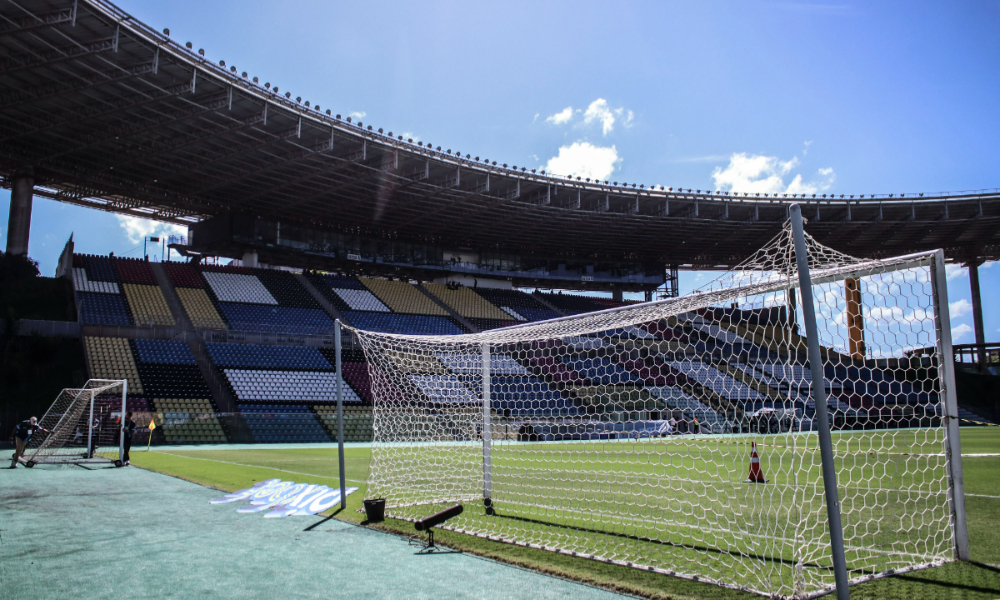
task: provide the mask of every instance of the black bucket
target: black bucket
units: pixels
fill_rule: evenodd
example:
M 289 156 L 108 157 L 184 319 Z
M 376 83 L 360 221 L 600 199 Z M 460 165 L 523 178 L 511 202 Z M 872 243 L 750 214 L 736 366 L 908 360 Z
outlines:
M 378 498 L 376 499 L 365 499 L 363 503 L 367 521 L 370 522 L 380 522 L 384 520 L 385 512 L 385 498 Z

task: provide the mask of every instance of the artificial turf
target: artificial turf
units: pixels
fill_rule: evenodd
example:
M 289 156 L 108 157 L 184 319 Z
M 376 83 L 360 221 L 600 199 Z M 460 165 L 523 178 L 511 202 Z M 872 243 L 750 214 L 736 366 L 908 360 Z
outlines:
M 852 597 L 859 598 L 994 598 L 1000 596 L 1000 547 L 993 533 L 1000 518 L 1000 458 L 969 456 L 976 454 L 1000 454 L 1000 428 L 964 428 L 961 433 L 972 563 L 955 563 L 852 586 Z M 133 464 L 223 490 L 232 491 L 265 479 L 278 478 L 307 483 L 323 483 L 336 488 L 338 474 L 335 448 L 273 448 L 253 447 L 204 449 L 167 447 L 148 452 L 133 452 Z M 753 598 L 757 596 L 712 585 L 546 551 L 512 545 L 441 530 L 437 539 L 451 547 L 537 570 L 594 584 L 611 589 L 654 598 Z M 371 452 L 367 447 L 346 448 L 346 475 L 349 485 L 360 486 L 360 491 L 349 497 L 347 510 L 336 514 L 336 518 L 362 523 L 361 501 L 365 496 Z M 412 523 L 390 519 L 374 527 L 408 535 L 414 534 Z M 552 452 L 558 452 L 559 445 L 551 445 Z M 849 445 L 846 436 L 841 443 Z

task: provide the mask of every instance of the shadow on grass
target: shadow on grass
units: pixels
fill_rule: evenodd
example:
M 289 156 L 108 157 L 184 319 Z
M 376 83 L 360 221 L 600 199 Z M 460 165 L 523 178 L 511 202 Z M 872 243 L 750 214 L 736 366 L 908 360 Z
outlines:
M 958 562 L 916 572 L 898 575 L 852 587 L 852 599 L 884 598 L 906 600 L 940 600 L 960 598 L 973 600 L 984 599 L 994 599 L 1000 597 L 1000 567 L 971 561 L 964 563 Z

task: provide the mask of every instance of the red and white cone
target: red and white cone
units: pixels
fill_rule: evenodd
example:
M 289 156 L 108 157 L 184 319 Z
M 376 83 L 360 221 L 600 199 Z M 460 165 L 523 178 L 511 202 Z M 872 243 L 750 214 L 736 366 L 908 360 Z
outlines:
M 751 461 L 748 478 L 748 481 L 752 483 L 766 483 L 767 481 L 765 478 L 760 466 L 760 459 L 757 452 L 755 442 L 751 442 L 752 446 Z

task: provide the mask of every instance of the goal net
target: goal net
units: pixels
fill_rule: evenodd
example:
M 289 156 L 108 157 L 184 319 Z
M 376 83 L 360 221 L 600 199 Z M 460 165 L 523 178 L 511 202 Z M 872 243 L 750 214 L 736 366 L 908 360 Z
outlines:
M 91 379 L 80 389 L 63 389 L 38 424 L 41 429 L 33 434 L 27 444 L 23 460 L 30 466 L 43 463 L 112 463 L 120 466 L 121 431 L 127 391 L 125 380 L 100 380 Z
M 823 364 L 809 362 L 791 228 L 787 227 L 747 261 L 700 290 L 683 297 L 461 336 L 409 336 L 353 330 L 368 360 L 374 398 L 374 432 L 368 496 L 385 498 L 389 516 L 414 521 L 460 501 L 467 509 L 444 526 L 455 531 L 779 597 L 809 598 L 834 589 L 829 526 L 815 422 L 812 369 L 822 369 L 829 407 L 848 575 L 852 583 L 940 564 L 955 557 L 964 510 L 949 485 L 950 448 L 957 448 L 956 433 L 948 434 L 946 373 L 951 360 L 941 253 L 932 252 L 881 260 L 862 260 L 831 250 L 806 236 Z M 912 350 L 929 348 L 929 355 L 909 357 Z

